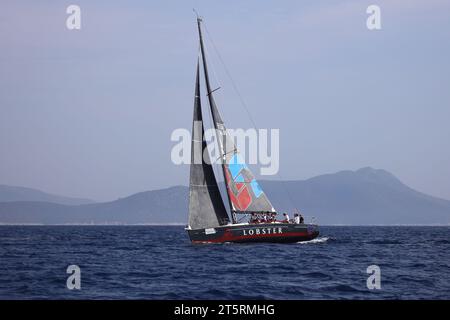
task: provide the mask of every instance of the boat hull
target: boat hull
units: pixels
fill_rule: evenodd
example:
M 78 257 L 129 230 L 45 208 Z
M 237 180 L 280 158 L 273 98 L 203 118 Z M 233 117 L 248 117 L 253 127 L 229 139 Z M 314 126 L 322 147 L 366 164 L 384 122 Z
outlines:
M 227 225 L 214 228 L 200 229 L 187 229 L 190 239 L 193 243 L 217 243 L 234 242 L 238 243 L 255 242 L 289 243 L 312 240 L 319 235 L 319 229 L 317 225 L 313 224 L 276 223 L 267 223 L 265 224 L 257 224 Z

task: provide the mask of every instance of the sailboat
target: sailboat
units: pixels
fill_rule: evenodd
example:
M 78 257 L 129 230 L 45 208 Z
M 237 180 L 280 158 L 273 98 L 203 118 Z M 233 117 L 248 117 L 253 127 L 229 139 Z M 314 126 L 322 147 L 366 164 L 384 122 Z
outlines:
M 252 173 L 240 156 L 232 138 L 228 133 L 214 99 L 214 92 L 211 88 L 201 27 L 202 19 L 197 16 L 197 22 L 199 37 L 202 64 L 209 108 L 214 126 L 221 159 L 221 165 L 226 191 L 226 196 L 230 213 L 227 212 L 207 149 L 207 143 L 205 139 L 201 102 L 200 81 L 200 57 L 197 61 L 191 147 L 190 181 L 189 188 L 189 217 L 186 229 L 192 243 L 259 242 L 271 242 L 288 243 L 312 240 L 320 234 L 317 224 L 294 223 L 290 221 L 278 221 L 274 219 L 250 220 L 246 222 L 238 222 L 237 217 L 241 215 L 265 217 L 276 217 L 277 213 Z

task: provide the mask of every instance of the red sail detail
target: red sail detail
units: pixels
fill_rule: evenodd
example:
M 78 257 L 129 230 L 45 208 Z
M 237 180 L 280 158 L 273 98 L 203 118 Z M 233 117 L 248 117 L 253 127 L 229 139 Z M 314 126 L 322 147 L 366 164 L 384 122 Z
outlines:
M 242 188 L 243 187 L 246 185 L 243 183 L 236 183 L 236 188 L 240 191 Z
M 229 170 L 225 170 L 226 177 L 227 183 L 227 190 L 231 201 L 233 205 L 235 210 L 244 211 L 249 207 L 252 202 L 252 198 L 248 190 L 248 186 L 244 183 L 239 183 L 233 184 Z M 236 188 L 231 187 L 234 185 Z
M 249 193 L 247 186 L 246 186 L 239 192 L 238 197 L 238 198 L 241 210 L 245 210 L 248 208 L 252 201 L 252 199 Z
M 232 192 L 228 190 L 228 193 L 231 201 L 235 210 L 241 210 L 240 205 L 239 207 L 239 202 L 238 200 Z
M 225 170 L 225 176 L 227 183 L 227 191 L 229 195 L 230 200 L 235 210 L 241 210 L 238 199 L 236 197 L 232 191 L 231 192 L 229 185 L 230 187 L 231 178 L 229 173 L 228 170 Z

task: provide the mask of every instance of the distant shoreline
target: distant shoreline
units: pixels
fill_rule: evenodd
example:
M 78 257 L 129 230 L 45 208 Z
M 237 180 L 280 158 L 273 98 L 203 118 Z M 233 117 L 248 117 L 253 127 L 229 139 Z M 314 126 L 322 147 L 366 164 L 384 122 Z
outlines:
M 450 225 L 450 201 L 433 197 L 414 190 L 403 183 L 392 174 L 385 170 L 366 167 L 354 171 L 346 170 L 330 174 L 321 175 L 305 180 L 276 181 L 266 180 L 259 181 L 278 213 L 287 212 L 296 212 L 298 206 L 307 222 L 313 216 L 320 226 L 332 225 L 353 226 L 368 225 L 397 226 L 402 225 L 435 226 Z M 140 192 L 111 202 L 89 204 L 71 205 L 63 204 L 74 199 L 64 198 L 62 202 L 60 196 L 44 194 L 40 191 L 6 186 L 0 187 L 0 225 L 139 225 L 157 226 L 178 225 L 182 226 L 187 225 L 189 189 L 183 185 L 157 190 Z

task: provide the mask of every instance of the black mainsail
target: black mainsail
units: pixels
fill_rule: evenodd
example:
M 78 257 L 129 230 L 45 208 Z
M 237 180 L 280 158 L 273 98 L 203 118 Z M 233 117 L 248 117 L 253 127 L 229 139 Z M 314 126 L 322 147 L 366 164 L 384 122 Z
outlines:
M 233 222 L 235 222 L 234 213 L 265 212 L 275 212 L 275 210 L 267 197 L 259 185 L 254 176 L 239 154 L 233 139 L 228 133 L 215 102 L 209 79 L 205 51 L 203 41 L 201 26 L 201 18 L 197 19 L 204 74 L 209 104 L 216 133 L 220 152 L 222 156 L 222 168 L 226 186 L 230 209 L 233 214 Z
M 191 144 L 190 186 L 189 197 L 189 225 L 191 229 L 206 228 L 211 228 L 226 224 L 230 221 L 223 202 L 213 170 L 207 149 L 207 144 L 204 137 L 204 133 L 200 94 L 199 71 L 199 63 L 197 63 L 197 68 L 193 117 Z

